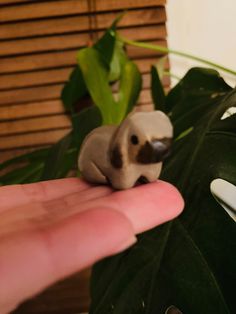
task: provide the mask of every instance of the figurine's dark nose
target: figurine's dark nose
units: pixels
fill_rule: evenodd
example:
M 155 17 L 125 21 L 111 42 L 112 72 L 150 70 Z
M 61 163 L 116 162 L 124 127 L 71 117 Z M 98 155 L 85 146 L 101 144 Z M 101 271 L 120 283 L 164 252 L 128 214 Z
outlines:
M 137 161 L 140 163 L 144 164 L 148 164 L 160 162 L 164 160 L 165 158 L 169 156 L 170 152 L 171 143 L 171 139 L 167 138 L 163 138 L 165 139 L 157 140 L 153 140 L 150 142 L 147 141 L 141 148 L 138 153 L 137 157 Z
M 161 140 L 155 140 L 151 141 L 150 146 L 151 144 L 152 150 L 152 161 L 154 162 L 158 162 L 162 161 L 167 157 L 168 157 L 170 153 L 170 149 L 171 143 L 170 139 L 165 139 Z

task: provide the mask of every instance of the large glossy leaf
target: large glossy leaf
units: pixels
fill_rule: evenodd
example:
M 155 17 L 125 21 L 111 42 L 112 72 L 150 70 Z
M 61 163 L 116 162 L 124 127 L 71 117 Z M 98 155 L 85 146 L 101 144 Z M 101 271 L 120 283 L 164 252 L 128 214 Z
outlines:
M 210 182 L 218 176 L 236 185 L 236 115 L 221 121 L 222 114 L 229 108 L 236 105 L 236 90 L 232 91 L 219 77 L 215 79 L 215 85 L 209 77 L 209 71 L 195 70 L 195 74 L 189 73 L 178 86 L 178 92 L 171 107 L 180 114 L 186 114 L 181 122 L 187 126 L 189 117 L 187 113 L 195 108 L 198 116 L 191 118 L 192 132 L 174 143 L 172 156 L 166 162 L 162 175 L 162 179 L 169 181 L 178 187 L 184 197 L 186 206 L 182 215 L 177 219 L 154 229 L 140 236 L 137 244 L 132 248 L 124 253 L 99 263 L 93 270 L 91 293 L 92 293 L 92 303 L 90 313 L 103 314 L 111 313 L 118 314 L 124 313 L 129 314 L 164 314 L 169 306 L 174 305 L 184 313 L 189 314 L 210 313 L 219 314 L 236 313 L 235 288 L 236 271 L 235 267 L 236 253 L 236 225 L 210 193 Z M 182 102 L 186 97 L 195 101 L 190 102 L 182 112 Z M 200 90 L 199 96 L 195 88 L 197 84 L 204 88 L 205 93 L 204 97 Z M 189 89 L 185 88 L 184 97 L 181 87 L 187 79 Z M 212 91 L 220 95 L 212 99 Z M 174 124 L 180 117 L 176 113 Z M 198 83 L 199 77 L 203 79 Z
M 170 92 L 166 98 L 165 107 L 171 114 L 171 118 L 175 125 L 175 136 L 178 137 L 183 132 L 193 126 L 203 117 L 208 109 L 214 111 L 226 93 L 232 90 L 230 86 L 226 84 L 217 71 L 203 68 L 192 68 L 185 76 Z

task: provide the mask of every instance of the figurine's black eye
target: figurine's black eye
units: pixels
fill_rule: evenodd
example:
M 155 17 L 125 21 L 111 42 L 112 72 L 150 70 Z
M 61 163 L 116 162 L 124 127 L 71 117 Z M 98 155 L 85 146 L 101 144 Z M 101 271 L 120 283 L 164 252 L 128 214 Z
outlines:
M 131 143 L 135 145 L 137 145 L 139 142 L 138 137 L 136 135 L 132 135 L 131 138 Z

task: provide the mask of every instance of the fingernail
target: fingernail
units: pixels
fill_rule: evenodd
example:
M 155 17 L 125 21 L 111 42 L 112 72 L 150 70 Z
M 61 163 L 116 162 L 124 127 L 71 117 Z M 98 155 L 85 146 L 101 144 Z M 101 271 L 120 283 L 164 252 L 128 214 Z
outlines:
M 113 253 L 116 254 L 121 252 L 125 250 L 130 247 L 137 242 L 137 238 L 135 236 L 131 236 L 133 237 L 126 239 L 126 240 L 121 242 L 118 246 L 115 247 Z

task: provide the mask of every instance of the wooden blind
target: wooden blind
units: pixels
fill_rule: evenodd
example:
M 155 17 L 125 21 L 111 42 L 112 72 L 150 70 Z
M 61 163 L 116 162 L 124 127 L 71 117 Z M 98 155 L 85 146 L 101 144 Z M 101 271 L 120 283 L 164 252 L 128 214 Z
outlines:
M 102 33 L 111 23 L 118 13 L 124 10 L 129 10 L 120 23 L 119 28 L 120 33 L 129 38 L 166 45 L 166 30 L 165 25 L 166 17 L 164 5 L 166 0 L 102 0 L 92 1 L 96 4 L 91 7 L 88 0 L 35 1 L 31 0 L 0 0 L 0 153 L 0 162 L 27 151 L 53 143 L 63 136 L 70 128 L 70 121 L 64 110 L 60 98 L 62 88 L 76 62 L 75 56 L 78 49 L 88 44 L 92 37 L 99 37 Z M 150 80 L 148 73 L 151 63 L 155 63 L 160 56 L 158 53 L 138 48 L 128 47 L 128 54 L 138 65 L 142 73 L 144 87 L 138 103 L 148 105 L 151 101 L 149 92 Z M 167 78 L 164 84 L 168 84 Z

